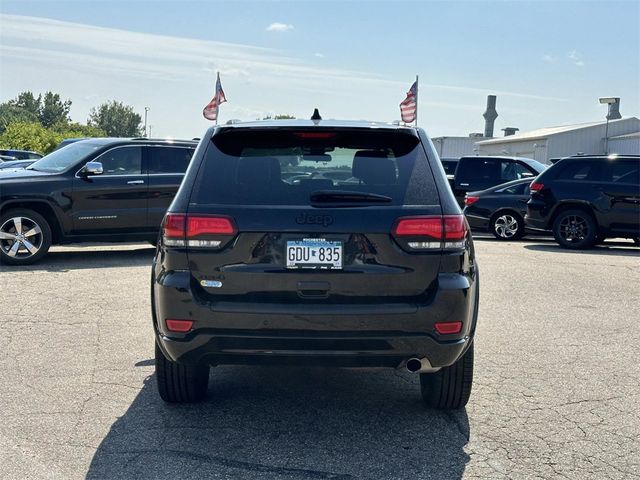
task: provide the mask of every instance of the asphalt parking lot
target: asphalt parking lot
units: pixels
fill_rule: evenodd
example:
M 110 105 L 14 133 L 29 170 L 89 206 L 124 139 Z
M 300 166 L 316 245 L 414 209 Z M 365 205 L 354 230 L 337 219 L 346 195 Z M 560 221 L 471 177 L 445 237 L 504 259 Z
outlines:
M 95 247 L 56 247 L 42 263 L 29 267 L 0 267 L 0 478 L 202 478 L 297 479 L 616 478 L 640 478 L 640 291 L 640 249 L 619 241 L 583 253 L 567 252 L 546 241 L 498 242 L 487 239 L 476 241 L 482 279 L 480 320 L 476 343 L 476 377 L 470 404 L 464 412 L 444 413 L 422 407 L 417 377 L 403 372 L 373 370 L 227 367 L 213 369 L 208 401 L 197 405 L 167 406 L 156 396 L 148 292 L 152 248 L 142 245 Z

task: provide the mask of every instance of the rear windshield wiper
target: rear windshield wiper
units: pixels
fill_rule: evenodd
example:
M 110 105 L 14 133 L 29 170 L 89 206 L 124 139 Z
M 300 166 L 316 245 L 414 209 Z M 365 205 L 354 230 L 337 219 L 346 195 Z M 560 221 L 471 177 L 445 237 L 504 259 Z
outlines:
M 311 193 L 310 198 L 311 203 L 324 203 L 341 204 L 364 203 L 389 203 L 393 201 L 391 197 L 383 195 L 371 193 L 352 191 L 327 190 L 325 191 L 318 191 Z

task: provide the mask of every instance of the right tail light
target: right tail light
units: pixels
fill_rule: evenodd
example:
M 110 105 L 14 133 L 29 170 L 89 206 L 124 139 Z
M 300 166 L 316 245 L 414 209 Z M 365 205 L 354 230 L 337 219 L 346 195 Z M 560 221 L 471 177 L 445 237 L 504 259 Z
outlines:
M 530 191 L 533 192 L 537 192 L 535 193 L 542 191 L 544 188 L 544 184 L 538 182 L 534 182 L 530 184 Z
M 444 248 L 445 249 L 464 249 L 466 236 L 468 232 L 468 226 L 464 215 L 444 215 L 442 216 L 428 216 L 402 217 L 398 219 L 392 232 L 395 237 L 399 240 L 411 251 L 426 251 Z

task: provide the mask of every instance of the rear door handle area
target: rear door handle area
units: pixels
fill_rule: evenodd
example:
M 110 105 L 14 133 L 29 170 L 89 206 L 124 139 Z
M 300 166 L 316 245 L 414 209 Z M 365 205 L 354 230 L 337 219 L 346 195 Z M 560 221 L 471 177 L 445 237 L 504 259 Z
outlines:
M 329 282 L 319 281 L 302 281 L 297 283 L 298 292 L 298 296 L 302 298 L 315 298 L 319 299 L 328 297 L 328 293 L 331 287 Z
M 144 180 L 130 180 L 132 181 L 128 181 L 127 184 L 130 185 L 143 184 L 145 183 Z

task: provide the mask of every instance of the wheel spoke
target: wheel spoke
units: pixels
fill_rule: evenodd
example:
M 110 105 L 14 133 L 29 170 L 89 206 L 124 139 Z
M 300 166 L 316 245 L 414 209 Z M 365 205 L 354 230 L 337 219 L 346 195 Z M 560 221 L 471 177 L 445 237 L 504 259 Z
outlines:
M 14 217 L 13 220 L 14 225 L 16 234 L 21 234 L 22 232 L 22 218 L 20 217 Z
M 25 240 L 22 241 L 23 245 L 27 248 L 32 255 L 38 252 L 39 249 L 31 243 L 25 239 Z
M 6 232 L 0 231 L 0 240 L 16 240 L 16 235 Z
M 42 231 L 40 227 L 36 225 L 36 226 L 25 233 L 24 234 L 25 237 L 29 237 L 42 233 Z
M 16 240 L 13 244 L 9 251 L 7 252 L 8 256 L 13 257 L 15 257 L 20 247 L 20 242 Z

